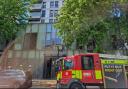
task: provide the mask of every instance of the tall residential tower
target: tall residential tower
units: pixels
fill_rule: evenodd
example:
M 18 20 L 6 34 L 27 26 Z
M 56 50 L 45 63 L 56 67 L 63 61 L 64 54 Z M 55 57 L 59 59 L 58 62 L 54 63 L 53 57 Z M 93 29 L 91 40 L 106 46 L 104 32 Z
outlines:
M 57 16 L 58 12 L 58 10 L 62 7 L 63 3 L 64 0 L 38 0 L 38 2 L 37 3 L 32 5 L 31 10 L 31 17 L 29 21 L 31 23 L 52 23 L 56 22 L 56 18 L 55 17 Z

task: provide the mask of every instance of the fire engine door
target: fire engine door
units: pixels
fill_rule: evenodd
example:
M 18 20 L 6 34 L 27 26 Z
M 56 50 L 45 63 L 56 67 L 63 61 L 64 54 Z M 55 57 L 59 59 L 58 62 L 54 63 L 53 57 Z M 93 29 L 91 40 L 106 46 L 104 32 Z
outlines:
M 94 61 L 93 56 L 83 56 L 81 57 L 82 71 L 82 80 L 87 83 L 94 83 L 95 79 L 94 70 Z
M 62 75 L 63 79 L 69 81 L 72 77 L 72 70 L 71 70 L 73 66 L 73 63 L 71 59 L 67 60 L 64 60 L 64 67 L 62 73 Z M 66 81 L 65 80 L 65 82 L 66 82 Z

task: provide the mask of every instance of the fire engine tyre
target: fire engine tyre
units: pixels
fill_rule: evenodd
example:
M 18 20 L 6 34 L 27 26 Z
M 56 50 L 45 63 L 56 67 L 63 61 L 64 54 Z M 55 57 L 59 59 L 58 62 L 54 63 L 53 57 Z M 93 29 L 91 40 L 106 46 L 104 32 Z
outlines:
M 84 89 L 82 85 L 78 83 L 72 83 L 70 87 L 68 88 L 71 89 Z
M 56 89 L 61 89 L 62 88 L 61 84 L 57 83 L 56 85 Z
M 15 83 L 14 85 L 14 89 L 16 89 L 20 88 L 20 83 Z
M 104 89 L 104 85 L 102 85 L 98 87 L 101 89 Z

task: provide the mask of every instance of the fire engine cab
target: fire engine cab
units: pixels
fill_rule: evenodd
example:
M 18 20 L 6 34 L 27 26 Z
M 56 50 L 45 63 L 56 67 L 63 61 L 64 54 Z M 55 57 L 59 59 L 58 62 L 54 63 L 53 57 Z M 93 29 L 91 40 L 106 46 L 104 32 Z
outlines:
M 70 56 L 60 58 L 56 60 L 56 68 L 57 84 L 57 88 L 58 88 L 62 89 L 61 88 L 78 89 L 82 89 L 86 88 L 87 85 L 91 85 L 91 86 L 93 85 L 103 87 L 103 79 L 102 72 L 101 61 L 99 57 L 99 54 L 97 53 L 89 53 L 87 54 L 81 54 Z

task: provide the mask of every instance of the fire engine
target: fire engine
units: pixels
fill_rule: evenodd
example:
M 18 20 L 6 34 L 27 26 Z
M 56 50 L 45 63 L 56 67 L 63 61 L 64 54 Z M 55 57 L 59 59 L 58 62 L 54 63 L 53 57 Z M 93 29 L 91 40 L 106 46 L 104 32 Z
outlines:
M 57 84 L 57 88 L 58 88 L 62 89 L 61 88 L 78 89 L 85 89 L 87 85 L 91 85 L 98 86 L 101 88 L 105 87 L 104 86 L 103 76 L 102 69 L 101 60 L 98 53 L 88 53 L 86 54 L 79 54 L 71 56 L 63 57 L 56 60 L 56 68 Z M 107 78 L 111 80 L 116 82 L 116 80 L 112 78 L 106 77 Z

